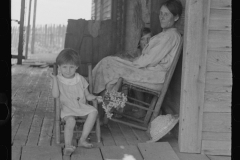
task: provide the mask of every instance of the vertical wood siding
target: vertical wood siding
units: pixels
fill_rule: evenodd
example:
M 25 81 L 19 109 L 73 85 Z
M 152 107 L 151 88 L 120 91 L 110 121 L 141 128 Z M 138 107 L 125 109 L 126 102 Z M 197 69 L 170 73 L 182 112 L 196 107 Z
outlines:
M 113 0 L 93 0 L 92 3 L 92 17 L 95 17 L 91 19 L 98 20 L 104 20 L 111 19 L 112 2 L 112 1 Z
M 232 60 L 231 26 L 231 0 L 211 0 L 209 23 L 208 47 L 207 62 L 206 73 L 205 96 L 203 118 L 202 147 L 202 152 L 206 154 L 215 155 L 231 155 L 231 101 L 232 81 L 231 58 Z
M 127 1 L 126 19 L 126 28 L 125 45 L 125 50 L 131 52 L 129 53 L 133 53 L 136 51 L 138 43 L 140 39 L 140 35 L 143 24 L 141 20 L 142 16 L 140 13 L 141 13 L 141 1 L 139 0 L 130 0 L 132 1 Z
M 103 20 L 111 19 L 111 12 L 112 0 L 103 0 Z
M 96 0 L 92 0 L 91 13 L 91 19 L 94 20 L 95 20 L 96 16 L 95 18 L 96 15 L 94 14 L 96 13 L 95 10 L 95 2 L 94 1 Z
M 101 18 L 101 0 L 96 0 L 95 4 L 96 6 L 95 10 L 96 8 L 96 20 L 100 20 Z

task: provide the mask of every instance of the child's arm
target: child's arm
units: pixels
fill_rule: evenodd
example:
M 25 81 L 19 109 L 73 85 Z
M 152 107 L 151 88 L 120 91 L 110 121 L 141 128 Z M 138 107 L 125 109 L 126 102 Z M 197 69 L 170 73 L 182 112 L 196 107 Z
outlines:
M 88 89 L 85 89 L 84 92 L 85 96 L 88 101 L 91 101 L 95 99 L 99 102 L 102 102 L 103 100 L 101 96 L 96 96 L 92 94 L 89 93 Z
M 59 90 L 58 86 L 57 77 L 54 75 L 50 73 L 50 77 L 52 78 L 52 95 L 54 98 L 58 98 L 59 96 Z

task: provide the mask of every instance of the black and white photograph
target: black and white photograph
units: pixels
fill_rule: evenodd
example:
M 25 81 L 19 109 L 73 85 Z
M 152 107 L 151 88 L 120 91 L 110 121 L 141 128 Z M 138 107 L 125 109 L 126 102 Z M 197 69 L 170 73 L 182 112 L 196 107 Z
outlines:
M 4 117 L 11 126 L 11 138 L 9 156 L 14 160 L 232 160 L 232 154 L 232 137 L 232 106 L 240 106 L 232 104 L 233 76 L 239 80 L 239 76 L 234 76 L 236 69 L 232 71 L 232 0 L 10 0 L 10 7 L 11 17 L 9 26 L 11 35 L 11 59 L 10 64 L 1 63 L 2 72 L 9 70 L 11 79 L 10 90 L 1 89 L 0 98 L 1 112 L 1 131 L 7 121 L 2 121 Z M 1 150 L 5 150 L 5 146 L 0 144 Z

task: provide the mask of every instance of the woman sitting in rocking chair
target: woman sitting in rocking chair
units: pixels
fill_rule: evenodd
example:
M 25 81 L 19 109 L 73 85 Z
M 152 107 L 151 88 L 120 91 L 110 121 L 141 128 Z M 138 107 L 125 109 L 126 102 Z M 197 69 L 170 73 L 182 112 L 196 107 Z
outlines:
M 135 83 L 153 84 L 158 85 L 162 84 L 165 80 L 165 76 L 171 65 L 174 57 L 180 44 L 181 38 L 180 34 L 175 27 L 176 22 L 178 21 L 181 16 L 182 12 L 182 3 L 178 0 L 169 0 L 162 4 L 160 9 L 159 16 L 160 24 L 163 31 L 154 36 L 150 39 L 148 44 L 144 47 L 140 56 L 133 60 L 129 60 L 114 56 L 109 56 L 104 58 L 97 64 L 93 70 L 93 93 L 97 94 L 105 90 L 112 90 L 117 83 L 118 79 L 121 77 L 130 82 Z

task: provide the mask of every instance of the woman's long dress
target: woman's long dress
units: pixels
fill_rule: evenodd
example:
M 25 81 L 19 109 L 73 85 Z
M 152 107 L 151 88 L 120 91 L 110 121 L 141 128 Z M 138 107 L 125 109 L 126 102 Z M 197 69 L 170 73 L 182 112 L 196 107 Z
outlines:
M 93 93 L 99 93 L 105 89 L 110 89 L 118 80 L 120 76 L 128 81 L 135 82 L 140 82 L 152 84 L 161 84 L 164 82 L 166 73 L 171 65 L 180 43 L 181 37 L 180 33 L 178 32 L 176 28 L 171 28 L 152 37 L 147 45 L 143 48 L 142 55 L 138 58 L 132 62 L 118 57 L 110 56 L 104 58 L 94 67 L 93 72 Z

